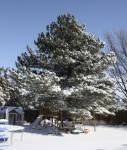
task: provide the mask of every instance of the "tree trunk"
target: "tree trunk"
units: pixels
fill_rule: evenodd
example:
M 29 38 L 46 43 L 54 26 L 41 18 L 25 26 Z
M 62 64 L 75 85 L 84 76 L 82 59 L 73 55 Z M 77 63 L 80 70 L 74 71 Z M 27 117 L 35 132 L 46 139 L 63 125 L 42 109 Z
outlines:
M 63 112 L 61 110 L 60 114 L 61 120 L 61 127 L 63 127 Z
M 53 115 L 51 118 L 51 123 L 52 121 L 51 126 L 53 126 Z

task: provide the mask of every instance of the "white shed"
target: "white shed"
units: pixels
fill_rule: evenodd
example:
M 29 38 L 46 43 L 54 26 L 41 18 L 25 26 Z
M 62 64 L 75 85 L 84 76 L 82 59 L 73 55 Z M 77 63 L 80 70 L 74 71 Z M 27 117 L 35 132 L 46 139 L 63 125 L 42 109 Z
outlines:
M 24 112 L 22 108 L 23 107 L 19 107 L 5 106 L 0 106 L 0 119 L 7 119 L 8 120 L 8 124 L 17 125 L 23 125 L 24 119 Z

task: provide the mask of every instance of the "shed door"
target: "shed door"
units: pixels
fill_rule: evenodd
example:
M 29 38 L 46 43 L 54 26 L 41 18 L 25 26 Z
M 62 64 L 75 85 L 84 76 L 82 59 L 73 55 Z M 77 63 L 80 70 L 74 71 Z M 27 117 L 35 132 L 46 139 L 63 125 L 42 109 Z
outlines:
M 13 114 L 15 113 L 11 114 L 13 113 L 9 114 L 9 124 L 16 125 L 17 115 L 18 114 Z

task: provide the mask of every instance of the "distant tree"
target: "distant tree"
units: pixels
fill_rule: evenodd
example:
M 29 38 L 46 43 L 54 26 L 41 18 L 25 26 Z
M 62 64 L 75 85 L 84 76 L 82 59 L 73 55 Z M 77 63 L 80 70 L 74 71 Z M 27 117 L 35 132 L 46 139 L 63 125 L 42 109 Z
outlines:
M 111 71 L 112 76 L 115 78 L 117 86 L 117 94 L 116 92 L 118 99 L 122 100 L 127 106 L 127 32 L 122 30 L 120 31 L 118 31 L 114 33 L 106 33 L 105 37 L 106 37 L 108 48 L 110 51 L 114 51 L 114 52 L 117 57 L 117 61 L 115 65 L 114 63 L 114 67 Z
M 0 68 L 0 105 L 2 105 L 6 104 L 6 103 L 10 98 L 10 97 L 7 87 L 7 81 L 5 76 L 7 69 L 3 68 Z
M 2 75 L 3 69 L 4 68 L 0 68 L 0 104 L 1 106 L 4 102 L 5 103 L 4 97 L 5 99 L 6 95 L 4 91 L 5 87 L 5 81 Z
M 70 110 L 71 112 L 75 112 L 83 115 L 87 114 L 87 117 L 91 117 L 90 111 L 102 112 L 105 113 L 112 110 L 116 103 L 115 98 L 114 87 L 113 82 L 110 78 L 106 76 L 105 72 L 110 66 L 114 64 L 115 60 L 115 56 L 113 52 L 107 54 L 101 50 L 104 46 L 104 43 L 87 32 L 85 26 L 78 24 L 74 16 L 69 14 L 65 15 L 57 16 L 57 21 L 53 22 L 47 26 L 47 32 L 39 34 L 38 38 L 35 42 L 37 49 L 34 51 L 28 47 L 26 52 L 21 54 L 18 58 L 16 65 L 20 71 L 24 66 L 32 71 L 32 72 L 41 76 L 47 71 L 53 72 L 60 79 L 58 84 L 63 94 L 63 100 L 65 103 L 66 109 Z

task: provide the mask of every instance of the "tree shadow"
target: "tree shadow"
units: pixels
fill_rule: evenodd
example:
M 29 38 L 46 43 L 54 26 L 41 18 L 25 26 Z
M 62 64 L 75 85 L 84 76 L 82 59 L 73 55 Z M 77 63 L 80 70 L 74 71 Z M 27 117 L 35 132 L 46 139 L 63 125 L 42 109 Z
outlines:
M 95 150 L 105 150 L 107 149 L 103 149 L 100 148 L 98 149 Z
M 123 147 L 127 149 L 127 144 L 122 144 L 122 148 Z
M 36 134 L 47 135 L 59 136 L 63 136 L 62 133 L 58 128 L 54 127 L 51 127 L 47 126 L 49 127 L 44 126 L 46 127 L 41 126 L 35 127 L 27 126 L 29 127 L 25 127 L 24 132 Z
M 111 127 L 118 129 L 127 130 L 127 125 L 112 125 Z

